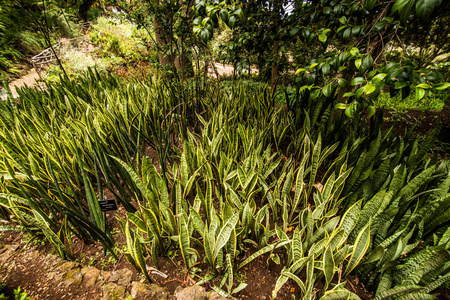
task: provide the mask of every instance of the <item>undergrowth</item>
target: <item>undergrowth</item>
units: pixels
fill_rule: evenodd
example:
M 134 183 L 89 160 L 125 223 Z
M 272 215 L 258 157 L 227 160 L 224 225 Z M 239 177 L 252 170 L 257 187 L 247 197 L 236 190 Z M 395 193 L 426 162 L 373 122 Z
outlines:
M 271 260 L 286 262 L 273 289 L 272 298 L 290 279 L 300 287 L 296 296 L 305 299 L 359 299 L 357 295 L 344 287 L 349 274 L 356 274 L 375 294 L 375 299 L 424 299 L 435 298 L 430 293 L 437 288 L 448 286 L 450 235 L 450 165 L 429 154 L 439 131 L 438 127 L 424 140 L 414 139 L 412 131 L 401 137 L 395 136 L 394 130 L 382 131 L 383 115 L 380 111 L 368 120 L 359 115 L 351 119 L 334 111 L 336 99 L 332 94 L 326 97 L 306 88 L 285 94 L 287 107 L 277 106 L 277 96 L 266 86 L 241 84 L 224 87 L 213 82 L 194 80 L 179 84 L 154 77 L 123 82 L 113 75 L 91 70 L 77 80 L 48 84 L 46 92 L 25 88 L 19 91 L 19 102 L 1 102 L 0 127 L 0 203 L 4 220 L 11 217 L 19 226 L 1 228 L 5 230 L 23 230 L 37 236 L 45 236 L 60 257 L 73 259 L 72 236 L 87 241 L 98 240 L 114 259 L 119 253 L 98 202 L 104 198 L 103 191 L 108 190 L 127 211 L 127 217 L 118 219 L 127 242 L 124 255 L 150 282 L 159 257 L 180 251 L 186 272 L 200 284 L 211 282 L 213 290 L 231 298 L 248 286 L 239 275 L 241 269 L 258 257 L 267 253 Z M 157 152 L 157 160 L 150 158 L 149 149 Z

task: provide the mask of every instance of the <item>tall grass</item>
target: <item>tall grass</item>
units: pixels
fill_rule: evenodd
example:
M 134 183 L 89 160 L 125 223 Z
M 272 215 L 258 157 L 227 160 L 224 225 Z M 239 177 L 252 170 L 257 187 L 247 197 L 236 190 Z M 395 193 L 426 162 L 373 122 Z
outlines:
M 369 126 L 363 118 L 351 119 L 333 112 L 336 98 L 318 96 L 314 89 L 300 88 L 294 93 L 286 93 L 286 107 L 276 105 L 276 96 L 268 87 L 237 85 L 226 88 L 194 80 L 183 85 L 161 81 L 155 77 L 142 81 L 122 82 L 112 75 L 91 70 L 79 80 L 49 84 L 44 92 L 23 88 L 18 103 L 1 102 L 0 158 L 1 185 L 0 204 L 23 229 L 34 234 L 44 234 L 61 256 L 70 258 L 72 237 L 102 242 L 106 251 L 114 252 L 114 243 L 98 203 L 107 190 L 127 209 L 127 216 L 120 223 L 127 241 L 126 258 L 151 281 L 147 260 L 158 266 L 158 257 L 178 248 L 190 276 L 214 282 L 213 289 L 230 297 L 246 287 L 245 283 L 235 284 L 234 274 L 257 257 L 265 254 L 272 263 L 280 263 L 280 256 L 285 258 L 286 263 L 274 288 L 273 298 L 289 278 L 299 284 L 299 295 L 305 299 L 346 297 L 358 297 L 344 288 L 344 279 L 354 271 L 373 288 L 380 299 L 389 298 L 396 291 L 405 298 L 420 297 L 445 283 L 449 271 L 447 262 L 450 213 L 448 162 L 438 163 L 437 158 L 427 156 L 439 129 L 419 144 L 410 133 L 401 138 L 394 135 L 394 131 L 381 132 L 383 116 L 380 112 L 371 118 Z M 436 263 L 421 274 L 413 257 L 420 257 L 419 267 L 431 256 L 436 257 Z M 395 274 L 402 276 L 380 287 L 382 279 Z M 209 272 L 196 268 L 201 262 Z M 435 211 L 441 211 L 441 217 L 432 218 Z M 152 147 L 157 157 L 148 156 Z M 413 269 L 414 279 L 405 272 Z M 412 290 L 408 288 L 410 282 L 417 286 Z M 322 292 L 314 292 L 320 285 Z

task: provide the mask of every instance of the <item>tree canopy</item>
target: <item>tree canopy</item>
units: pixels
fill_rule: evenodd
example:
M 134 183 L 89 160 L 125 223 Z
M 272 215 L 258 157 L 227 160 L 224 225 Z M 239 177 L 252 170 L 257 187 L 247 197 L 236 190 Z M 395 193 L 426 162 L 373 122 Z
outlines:
M 219 20 L 225 23 L 237 33 L 228 47 L 231 57 L 236 60 L 242 59 L 237 55 L 232 56 L 233 50 L 237 53 L 242 53 L 242 49 L 259 54 L 258 65 L 261 71 L 263 65 L 272 64 L 272 84 L 278 73 L 276 66 L 280 64 L 280 57 L 296 42 L 317 51 L 305 52 L 311 56 L 308 64 L 296 69 L 296 81 L 302 83 L 314 95 L 321 93 L 328 97 L 337 92 L 341 102 L 348 102 L 339 106 L 350 116 L 360 107 L 366 106 L 372 98 L 378 96 L 383 88 L 389 87 L 393 94 L 401 91 L 404 98 L 414 89 L 419 100 L 428 94 L 431 89 L 441 90 L 448 87 L 448 83 L 441 83 L 443 76 L 429 68 L 431 60 L 447 51 L 449 45 L 447 21 L 450 9 L 450 5 L 447 1 L 409 0 L 386 1 L 376 0 L 361 1 L 351 0 L 342 1 L 330 0 L 292 1 L 273 0 L 269 1 L 255 1 L 217 2 L 203 0 L 195 2 L 196 18 L 193 23 L 195 32 L 206 42 L 213 36 L 213 30 L 218 27 Z M 420 48 L 421 59 L 412 59 L 408 57 L 389 57 L 385 55 L 387 50 L 403 47 L 407 42 L 410 46 Z

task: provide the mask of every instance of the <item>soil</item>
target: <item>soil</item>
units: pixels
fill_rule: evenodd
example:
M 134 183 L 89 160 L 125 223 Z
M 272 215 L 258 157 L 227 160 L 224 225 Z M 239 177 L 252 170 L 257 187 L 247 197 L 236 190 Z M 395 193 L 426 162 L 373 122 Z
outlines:
M 55 254 L 52 248 L 47 244 L 40 245 L 38 240 L 30 244 L 37 243 L 33 247 L 38 251 L 39 255 L 12 255 L 6 266 L 2 266 L 0 273 L 0 281 L 6 284 L 6 288 L 2 291 L 9 297 L 13 297 L 15 288 L 19 287 L 33 299 L 102 299 L 103 291 L 101 283 L 94 286 L 74 285 L 66 286 L 59 276 L 49 276 L 54 273 L 49 269 L 47 253 Z M 235 274 L 235 288 L 241 281 L 249 285 L 242 291 L 234 296 L 238 299 L 271 299 L 271 294 L 283 266 L 283 258 L 278 266 L 270 260 L 267 254 L 256 259 Z M 117 262 L 111 259 L 111 255 L 103 256 L 101 245 L 96 244 L 86 245 L 77 240 L 74 243 L 76 261 L 81 263 L 82 267 L 94 266 L 103 271 L 110 271 L 124 269 L 132 270 L 132 281 L 145 280 L 124 257 L 120 256 Z M 156 275 L 151 275 L 152 281 L 165 288 L 173 295 L 178 286 L 185 287 L 197 283 L 201 278 L 186 276 L 186 272 L 180 251 L 173 251 L 170 257 L 162 257 L 158 259 L 159 270 L 168 276 L 164 278 Z M 293 295 L 298 299 L 300 295 L 299 287 L 293 282 L 288 281 L 278 293 L 277 299 L 284 300 L 293 299 Z M 7 232 L 0 238 L 4 244 L 21 242 L 20 247 L 26 247 L 26 236 L 20 233 L 12 232 Z M 363 299 L 373 298 L 355 278 L 350 278 L 346 287 L 359 295 Z M 124 241 L 117 240 L 117 244 L 122 245 Z M 199 272 L 199 276 L 206 276 L 207 274 Z M 251 249 L 248 253 L 253 253 L 257 249 Z M 110 214 L 110 221 L 115 217 Z M 214 284 L 219 285 L 218 279 Z M 124 235 L 118 235 L 117 238 Z
M 393 126 L 396 135 L 401 136 L 405 135 L 407 131 L 413 128 L 413 137 L 423 138 L 432 132 L 433 129 L 442 123 L 442 127 L 436 141 L 432 151 L 438 155 L 440 159 L 450 159 L 450 120 L 443 111 L 429 110 L 431 111 L 422 111 L 418 109 L 409 109 L 406 111 L 399 111 L 392 109 L 385 109 L 384 118 L 383 130 L 387 130 Z
M 442 112 L 434 110 L 426 111 L 422 111 L 418 109 L 409 109 L 406 111 L 400 111 L 393 109 L 385 109 L 384 116 L 384 129 L 389 129 L 392 125 L 397 135 L 401 136 L 405 134 L 408 130 L 415 126 L 414 132 L 416 135 L 425 136 L 429 134 L 441 121 L 440 116 Z
M 34 68 L 33 68 L 29 70 L 27 74 L 20 78 L 15 80 L 8 84 L 11 91 L 14 99 L 18 96 L 18 95 L 16 91 L 16 87 L 18 89 L 26 85 L 29 87 L 33 87 L 43 85 L 36 82 L 40 79 L 38 74 Z M 0 95 L 0 100 L 4 100 L 6 99 L 6 95 Z

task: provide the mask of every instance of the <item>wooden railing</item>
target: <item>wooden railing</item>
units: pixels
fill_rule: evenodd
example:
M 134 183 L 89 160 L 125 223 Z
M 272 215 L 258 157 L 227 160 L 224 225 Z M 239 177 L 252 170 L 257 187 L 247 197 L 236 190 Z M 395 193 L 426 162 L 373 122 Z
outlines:
M 66 53 L 64 52 L 69 48 L 68 45 L 74 46 L 77 50 L 81 51 L 83 45 L 90 44 L 87 34 L 90 28 L 90 23 L 87 22 L 79 24 L 83 36 L 69 39 L 64 39 L 53 45 L 53 46 L 46 49 L 31 58 L 30 61 L 33 66 L 38 74 L 41 81 L 43 81 L 45 78 L 51 71 L 56 66 L 57 58 L 64 59 Z M 53 66 L 49 71 L 48 69 L 52 64 Z

